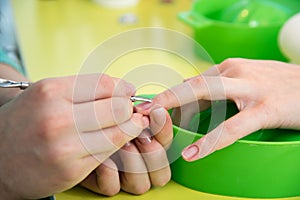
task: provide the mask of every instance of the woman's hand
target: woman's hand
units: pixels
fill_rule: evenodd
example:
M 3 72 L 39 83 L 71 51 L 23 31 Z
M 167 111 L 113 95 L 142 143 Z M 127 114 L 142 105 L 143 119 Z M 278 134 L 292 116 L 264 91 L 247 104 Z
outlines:
M 114 195 L 119 192 L 120 189 L 129 193 L 136 194 L 142 194 L 149 190 L 151 186 L 163 186 L 171 179 L 171 173 L 168 160 L 166 153 L 166 149 L 170 146 L 173 137 L 172 128 L 172 122 L 170 116 L 164 108 L 160 107 L 154 107 L 149 116 L 150 126 L 146 129 L 135 139 L 127 143 L 108 160 L 95 169 L 93 173 L 89 175 L 89 177 L 82 182 L 81 185 L 95 192 L 110 196 Z
M 15 98 L 4 105 L 0 109 L 0 192 L 3 199 L 30 199 L 41 198 L 70 188 L 80 182 L 102 163 L 125 144 L 138 136 L 149 124 L 140 113 L 133 113 L 133 105 L 129 99 L 135 92 L 133 87 L 124 81 L 101 74 L 94 74 L 60 78 L 46 79 L 35 83 Z
M 263 61 L 243 59 L 229 59 L 218 65 L 214 66 L 202 75 L 192 78 L 156 96 L 153 100 L 153 105 L 145 104 L 138 106 L 138 112 L 147 113 L 152 106 L 158 104 L 168 109 L 182 106 L 181 112 L 187 120 L 196 112 L 198 112 L 209 105 L 209 101 L 221 100 L 228 99 L 235 102 L 240 112 L 222 123 L 216 128 L 194 143 L 185 148 L 182 153 L 184 159 L 191 161 L 202 158 L 210 154 L 231 144 L 237 140 L 259 129 L 276 128 L 300 129 L 300 67 L 296 65 L 273 61 Z M 183 122 L 184 126 L 187 122 Z

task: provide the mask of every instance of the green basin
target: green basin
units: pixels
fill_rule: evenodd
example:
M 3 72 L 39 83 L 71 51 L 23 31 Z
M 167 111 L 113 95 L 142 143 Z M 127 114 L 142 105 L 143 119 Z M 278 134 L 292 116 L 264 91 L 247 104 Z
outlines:
M 176 182 L 189 188 L 203 192 L 222 195 L 243 197 L 256 198 L 275 198 L 296 196 L 300 196 L 300 131 L 275 129 L 265 130 L 260 130 L 247 136 L 239 140 L 233 144 L 210 155 L 202 159 L 192 162 L 188 162 L 182 159 L 181 152 L 183 148 L 202 137 L 206 133 L 217 126 L 222 120 L 218 114 L 222 115 L 222 106 L 227 105 L 226 114 L 225 119 L 233 115 L 238 111 L 234 104 L 230 102 L 218 102 L 214 105 L 215 111 L 213 118 L 211 109 L 202 112 L 194 117 L 191 121 L 189 131 L 173 125 L 174 139 L 172 146 L 168 151 L 168 156 L 171 164 L 172 174 L 172 179 Z
M 279 50 L 278 41 L 278 34 L 283 24 L 293 15 L 300 12 L 300 0 L 195 0 L 190 11 L 180 13 L 177 17 L 194 29 L 194 38 L 208 53 L 216 63 L 221 63 L 224 59 L 232 57 L 240 57 L 256 59 L 265 59 L 286 61 L 286 59 Z

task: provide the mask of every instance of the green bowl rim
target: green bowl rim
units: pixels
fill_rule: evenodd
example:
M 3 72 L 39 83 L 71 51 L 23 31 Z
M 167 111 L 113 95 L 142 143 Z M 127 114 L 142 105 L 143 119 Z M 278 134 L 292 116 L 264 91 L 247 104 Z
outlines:
M 261 24 L 254 26 L 252 26 L 246 23 L 235 23 L 218 20 L 210 18 L 209 18 L 206 16 L 198 13 L 195 15 L 200 15 L 204 18 L 214 26 L 216 25 L 222 28 L 235 28 L 252 29 L 271 29 L 278 28 L 282 27 L 287 20 L 283 21 L 274 22 L 267 24 Z M 186 12 L 190 14 L 190 16 L 194 15 L 194 11 L 188 11 Z M 180 12 L 183 13 L 187 13 L 185 12 Z M 192 28 L 196 28 L 198 27 L 194 27 Z
M 259 145 L 266 145 L 271 146 L 288 145 L 300 145 L 300 140 L 298 141 L 265 141 L 256 141 L 250 140 L 240 139 L 235 142 L 240 143 L 250 144 Z M 177 129 L 178 131 L 180 130 L 184 132 L 186 133 L 184 134 L 189 134 L 195 136 L 203 137 L 204 135 L 202 134 L 193 132 L 186 129 L 184 129 L 173 124 L 173 128 Z
M 228 22 L 220 20 L 214 19 L 208 17 L 204 14 L 200 14 L 196 9 L 195 11 L 196 4 L 199 4 L 199 1 L 195 1 L 192 5 L 189 11 L 181 12 L 182 13 L 188 13 L 190 17 L 191 16 L 200 16 L 211 23 L 213 23 L 221 26 L 222 27 L 237 28 L 257 29 L 264 28 L 278 28 L 282 27 L 287 20 L 296 14 L 300 12 L 300 11 L 296 12 L 296 11 L 294 12 L 286 13 L 287 15 L 285 20 L 271 22 L 267 24 L 259 25 L 255 26 L 251 26 L 247 23 L 236 23 Z M 285 6 L 285 8 L 289 7 L 291 6 Z

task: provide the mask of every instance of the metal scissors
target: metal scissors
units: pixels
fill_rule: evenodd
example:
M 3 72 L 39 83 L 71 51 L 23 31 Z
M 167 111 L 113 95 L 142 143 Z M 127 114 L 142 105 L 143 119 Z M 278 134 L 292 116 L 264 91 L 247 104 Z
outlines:
M 29 87 L 32 84 L 29 82 L 20 82 L 4 79 L 0 78 L 0 88 L 19 88 L 23 90 Z M 140 96 L 133 96 L 129 99 L 133 102 L 134 102 L 138 101 L 151 103 L 153 101 L 149 98 L 148 98 Z

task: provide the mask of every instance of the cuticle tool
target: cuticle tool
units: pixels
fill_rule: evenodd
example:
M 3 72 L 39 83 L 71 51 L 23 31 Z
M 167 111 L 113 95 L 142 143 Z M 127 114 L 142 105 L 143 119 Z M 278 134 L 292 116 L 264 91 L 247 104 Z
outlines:
M 19 88 L 23 90 L 29 87 L 31 83 L 30 82 L 26 82 L 20 81 L 20 82 L 4 79 L 0 78 L 0 88 Z M 150 103 L 153 101 L 150 99 L 145 97 L 139 96 L 131 96 L 130 99 L 133 102 L 139 101 L 142 102 L 146 102 Z
M 152 99 L 140 96 L 131 96 L 130 99 L 132 102 L 140 101 L 143 102 L 152 103 Z
M 0 78 L 0 88 L 19 88 L 23 90 L 29 87 L 31 83 L 29 82 L 22 82 L 24 81 L 19 82 L 5 79 Z

